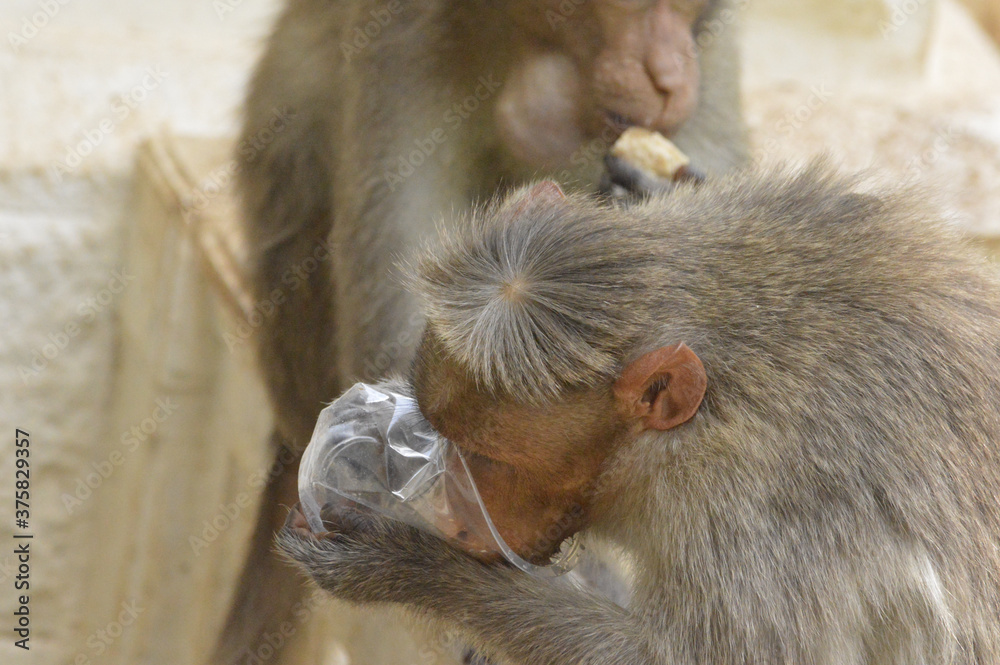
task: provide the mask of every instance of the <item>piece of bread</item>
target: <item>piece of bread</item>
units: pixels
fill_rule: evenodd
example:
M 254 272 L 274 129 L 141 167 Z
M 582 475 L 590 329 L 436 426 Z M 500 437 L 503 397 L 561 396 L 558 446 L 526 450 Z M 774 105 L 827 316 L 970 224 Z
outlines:
M 678 172 L 690 163 L 690 159 L 669 140 L 657 132 L 637 127 L 630 127 L 623 132 L 611 149 L 611 155 L 620 159 L 656 178 L 672 180 L 677 176 Z

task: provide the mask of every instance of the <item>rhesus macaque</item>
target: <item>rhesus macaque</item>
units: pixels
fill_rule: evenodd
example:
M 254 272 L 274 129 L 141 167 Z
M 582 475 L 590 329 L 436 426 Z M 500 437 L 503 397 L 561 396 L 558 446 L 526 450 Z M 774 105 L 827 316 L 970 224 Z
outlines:
M 518 191 L 505 201 L 472 213 L 417 265 L 415 283 L 428 320 L 410 379 L 419 407 L 440 432 L 465 451 L 484 501 L 505 540 L 522 556 L 543 562 L 566 534 L 583 527 L 622 546 L 637 572 L 627 610 L 582 590 L 472 558 L 452 545 L 400 523 L 368 514 L 330 516 L 329 533 L 312 534 L 294 510 L 279 543 L 326 591 L 351 602 L 398 604 L 459 626 L 478 649 L 500 663 L 561 664 L 1000 664 L 1000 281 L 998 273 L 905 195 L 884 194 L 816 163 L 802 172 L 748 173 L 687 187 L 630 208 L 601 207 L 585 196 L 564 197 L 551 182 Z M 552 524 L 570 525 L 555 538 L 538 537 Z
M 438 217 L 543 174 L 571 188 L 592 190 L 600 178 L 604 153 L 624 127 L 637 124 L 666 134 L 706 173 L 721 173 L 745 162 L 748 153 L 740 107 L 734 14 L 725 0 L 420 0 L 289 0 L 251 83 L 241 141 L 239 178 L 254 295 L 263 319 L 255 340 L 276 413 L 278 444 L 298 454 L 308 441 L 320 409 L 354 381 L 404 369 L 410 364 L 423 325 L 418 306 L 391 275 L 394 263 L 431 235 Z M 290 464 L 269 487 L 255 542 L 215 660 L 221 663 L 239 662 L 247 645 L 288 618 L 289 597 L 301 586 L 298 573 L 266 548 L 296 498 L 295 465 Z

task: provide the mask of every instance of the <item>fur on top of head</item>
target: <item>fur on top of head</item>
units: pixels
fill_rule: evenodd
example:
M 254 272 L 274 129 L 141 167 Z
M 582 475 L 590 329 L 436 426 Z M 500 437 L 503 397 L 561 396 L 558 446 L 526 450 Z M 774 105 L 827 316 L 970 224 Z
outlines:
M 942 228 L 929 220 L 919 197 L 902 196 L 899 189 L 871 188 L 865 176 L 839 174 L 827 161 L 819 160 L 804 168 L 757 169 L 721 178 L 697 187 L 681 186 L 669 194 L 629 208 L 608 207 L 584 195 L 550 196 L 544 188 L 525 188 L 476 209 L 442 233 L 440 245 L 428 250 L 410 267 L 411 287 L 423 301 L 429 335 L 484 388 L 535 402 L 573 388 L 589 388 L 613 378 L 632 357 L 659 344 L 687 343 L 705 361 L 738 377 L 741 367 L 782 352 L 780 346 L 795 343 L 802 352 L 836 340 L 835 336 L 810 335 L 811 321 L 834 317 L 843 301 L 890 314 L 902 306 L 897 291 L 928 292 L 946 271 L 963 271 L 968 262 L 957 243 L 941 242 Z M 837 324 L 843 338 L 859 335 L 865 322 L 852 319 Z
M 621 363 L 618 354 L 637 338 L 647 305 L 642 299 L 648 288 L 641 265 L 655 261 L 655 253 L 648 251 L 645 233 L 625 216 L 576 195 L 557 201 L 531 201 L 531 190 L 525 188 L 504 199 L 479 207 L 450 229 L 442 230 L 441 245 L 424 253 L 409 270 L 412 287 L 422 299 L 430 333 L 436 335 L 447 352 L 468 370 L 482 387 L 530 401 L 554 396 L 568 388 L 594 385 L 598 380 L 612 376 Z

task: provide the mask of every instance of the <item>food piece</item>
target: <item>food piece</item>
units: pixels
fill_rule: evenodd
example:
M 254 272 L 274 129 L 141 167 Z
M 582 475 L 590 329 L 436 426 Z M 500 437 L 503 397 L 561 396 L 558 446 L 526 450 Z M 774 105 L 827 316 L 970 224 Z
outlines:
M 689 158 L 669 140 L 657 132 L 637 127 L 630 127 L 624 131 L 612 147 L 609 154 L 624 161 L 653 178 L 674 180 L 690 162 Z

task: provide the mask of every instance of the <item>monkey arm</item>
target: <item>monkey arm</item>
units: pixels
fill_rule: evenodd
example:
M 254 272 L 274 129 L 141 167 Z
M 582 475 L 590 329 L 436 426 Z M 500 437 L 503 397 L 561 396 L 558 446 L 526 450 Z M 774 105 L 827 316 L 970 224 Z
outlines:
M 653 651 L 639 617 L 612 603 L 567 584 L 533 578 L 507 565 L 482 563 L 437 538 L 402 523 L 365 513 L 338 521 L 336 532 L 315 535 L 308 531 L 296 507 L 278 538 L 278 548 L 305 570 L 319 586 L 336 597 L 354 603 L 396 603 L 454 624 L 464 630 L 478 649 L 504 662 L 538 665 L 588 664 L 597 665 L 653 663 Z

